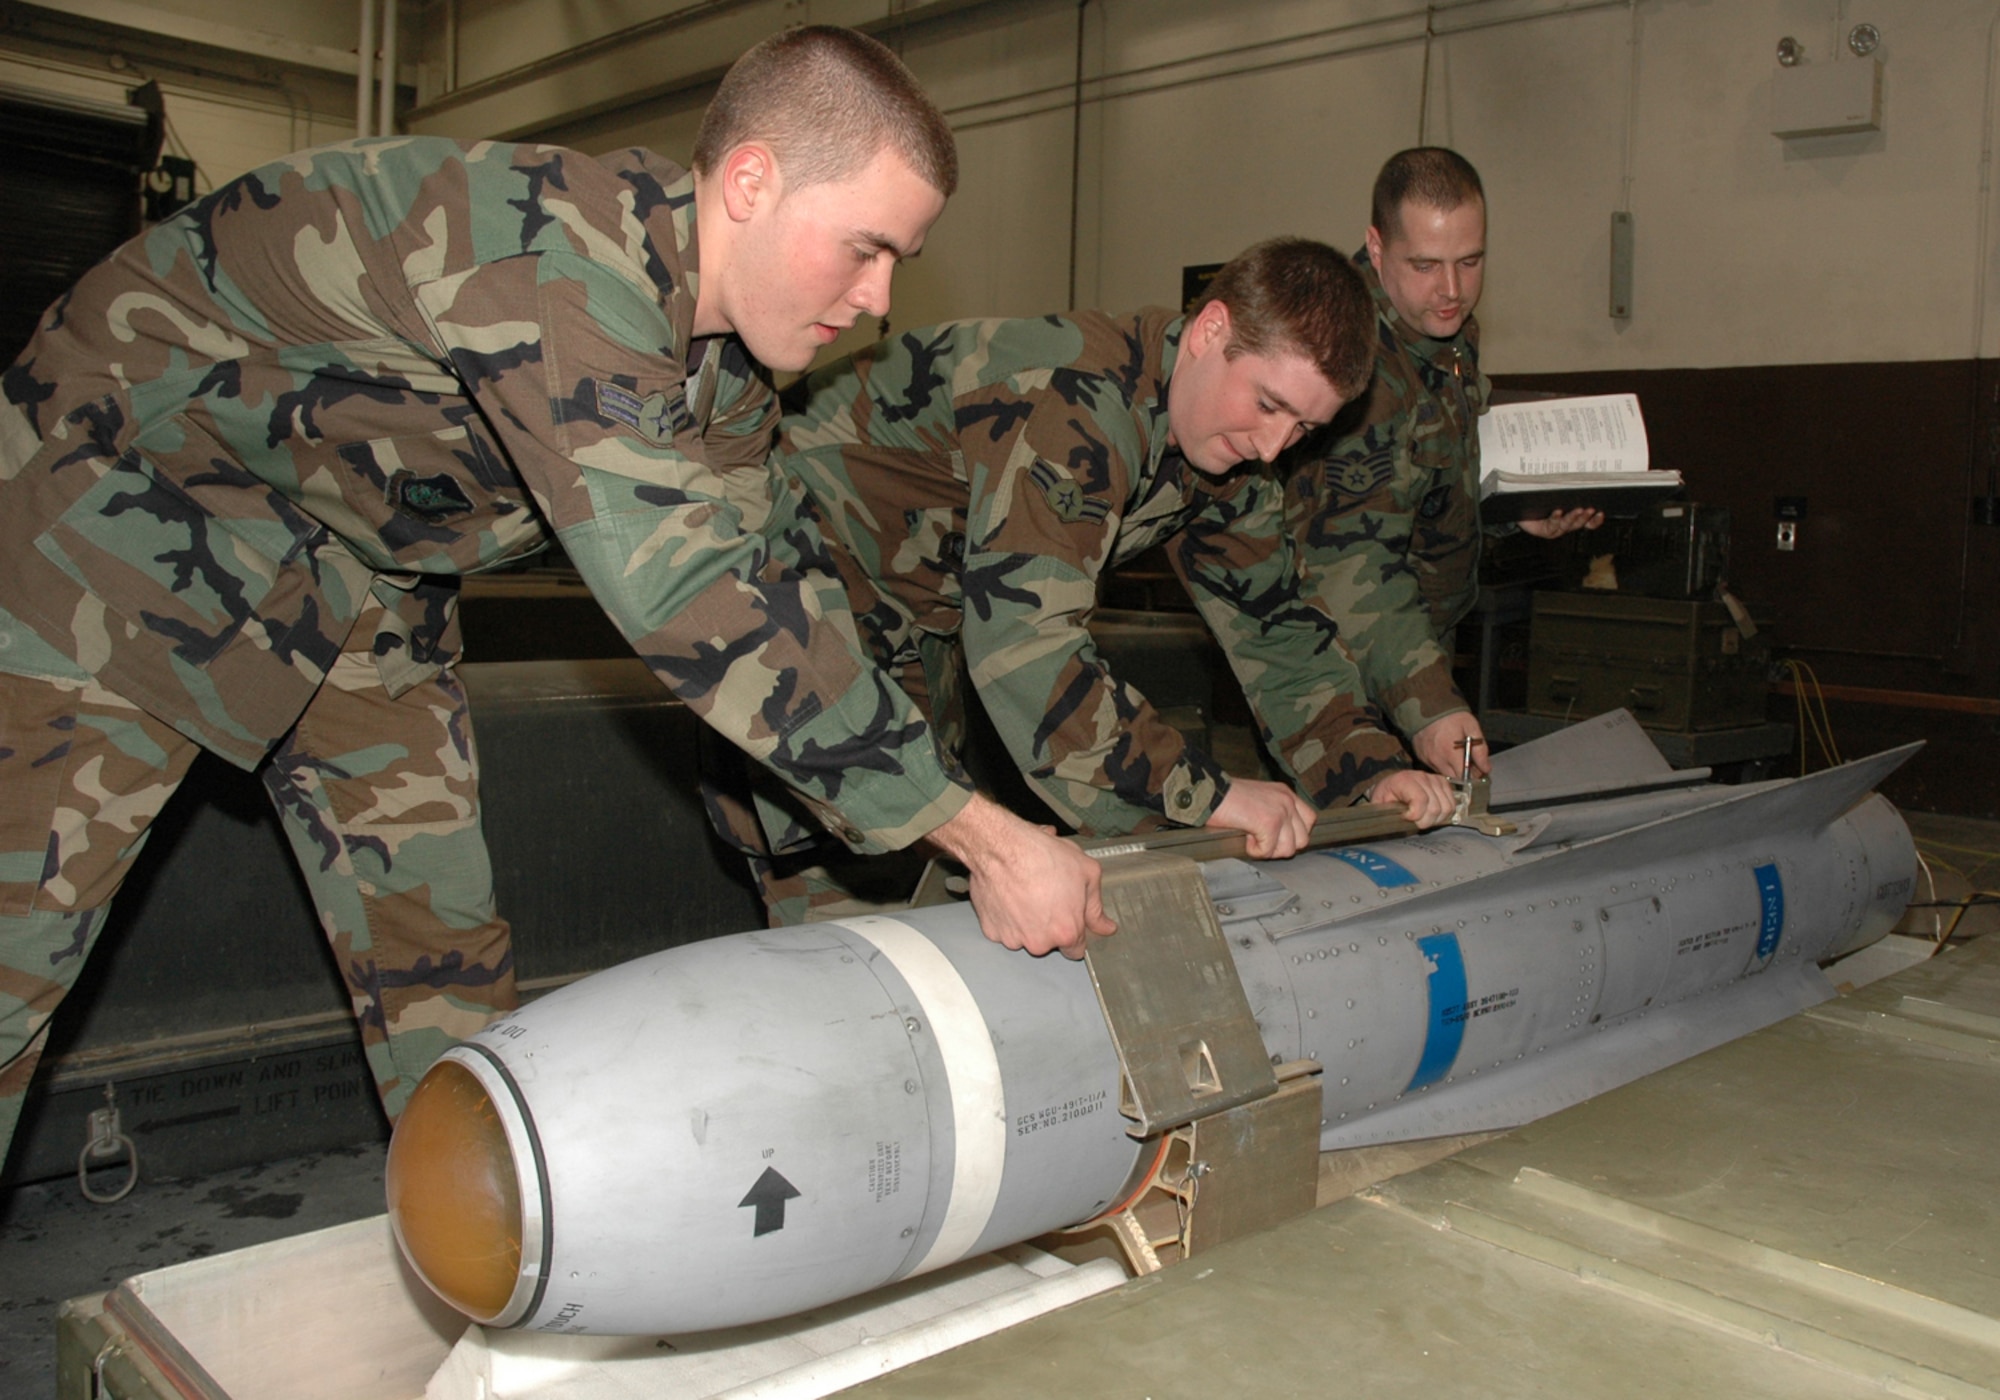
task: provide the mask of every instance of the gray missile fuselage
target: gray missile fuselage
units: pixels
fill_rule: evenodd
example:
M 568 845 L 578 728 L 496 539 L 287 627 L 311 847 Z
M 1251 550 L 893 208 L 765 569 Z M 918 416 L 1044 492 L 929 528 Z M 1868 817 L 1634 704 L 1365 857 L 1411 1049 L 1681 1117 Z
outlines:
M 1120 1111 L 1121 1062 L 1084 966 L 1006 951 L 984 938 L 970 908 L 959 904 L 728 936 L 639 958 L 541 998 L 448 1052 L 493 1098 L 521 1189 L 520 1269 L 509 1299 L 481 1322 L 561 1332 L 680 1333 L 788 1316 L 1117 1208 L 1149 1175 L 1157 1144 L 1134 1140 Z M 1213 860 L 1202 874 L 1272 1062 L 1309 1059 L 1323 1066 L 1322 1148 L 1515 1126 L 1792 1014 L 1832 993 L 1818 965 L 1881 937 L 1903 912 L 1916 866 L 1907 828 L 1872 786 L 1905 755 L 1898 752 L 1790 782 L 1652 792 L 1512 812 L 1517 830 L 1499 838 L 1456 827 L 1269 862 Z

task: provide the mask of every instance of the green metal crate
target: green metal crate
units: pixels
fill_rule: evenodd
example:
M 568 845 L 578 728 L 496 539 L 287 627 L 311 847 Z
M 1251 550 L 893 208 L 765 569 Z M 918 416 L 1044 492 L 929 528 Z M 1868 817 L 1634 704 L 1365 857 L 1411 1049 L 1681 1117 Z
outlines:
M 1746 638 L 1723 603 L 1605 594 L 1538 592 L 1534 597 L 1531 623 L 1528 710 L 1534 714 L 1578 720 L 1621 707 L 1630 710 L 1647 728 L 1684 733 L 1749 726 L 1764 722 L 1769 681 L 1770 643 L 1767 630 Z

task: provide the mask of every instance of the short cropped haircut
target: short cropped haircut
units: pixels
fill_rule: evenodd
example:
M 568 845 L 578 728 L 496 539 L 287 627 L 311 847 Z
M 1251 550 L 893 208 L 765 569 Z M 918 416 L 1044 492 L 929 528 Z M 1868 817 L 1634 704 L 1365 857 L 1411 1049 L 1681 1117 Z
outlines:
M 691 160 L 698 175 L 713 173 L 732 150 L 749 141 L 770 146 L 788 189 L 843 179 L 861 170 L 885 147 L 895 150 L 921 179 L 947 197 L 955 191 L 958 178 L 955 142 L 948 124 L 901 61 L 880 42 L 851 29 L 822 25 L 788 29 L 753 46 L 729 70 L 703 116 Z
M 1476 169 L 1458 153 L 1444 147 L 1416 147 L 1395 154 L 1383 165 L 1374 185 L 1371 206 L 1371 223 L 1385 241 L 1401 234 L 1401 207 L 1407 202 L 1414 202 L 1449 212 L 1472 200 L 1484 203 L 1483 186 Z
M 1368 384 L 1374 361 L 1375 310 L 1364 279 L 1350 260 L 1325 244 L 1297 237 L 1282 237 L 1257 244 L 1230 261 L 1213 278 L 1199 307 L 1218 300 L 1229 310 L 1232 332 L 1225 354 L 1299 354 L 1310 360 L 1345 401 L 1355 398 Z

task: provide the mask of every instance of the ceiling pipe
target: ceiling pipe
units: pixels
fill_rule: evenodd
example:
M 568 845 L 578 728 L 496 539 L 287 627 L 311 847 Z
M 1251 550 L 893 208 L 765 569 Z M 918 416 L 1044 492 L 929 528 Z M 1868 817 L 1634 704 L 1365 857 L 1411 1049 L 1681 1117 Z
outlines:
M 379 73 L 379 113 L 376 125 L 376 135 L 391 136 L 397 132 L 396 109 L 397 92 L 398 0 L 381 0 L 382 50 Z M 372 0 L 362 0 L 366 4 Z
M 1630 0 L 1568 0 L 1559 7 L 1508 14 L 1497 18 L 1437 26 L 1435 19 L 1457 11 L 1487 6 L 1495 0 L 1460 0 L 1454 4 L 1435 3 L 1421 8 L 1272 39 L 1209 51 L 1203 54 L 1092 74 L 1086 81 L 1085 105 L 1093 105 L 1329 60 L 1538 21 L 1572 17 L 1589 11 L 1626 7 Z M 1056 111 L 1068 111 L 1075 102 L 1072 80 L 942 109 L 955 133 L 1013 122 Z M 1303 52 L 1285 53 L 1319 40 L 1393 29 L 1409 25 L 1410 32 L 1358 38 Z M 1222 59 L 1241 59 L 1237 65 L 1203 71 L 1186 71 Z M 1141 81 L 1181 69 L 1186 75 Z
M 1075 67 L 1072 112 L 1072 159 L 1069 222 L 1069 252 L 1068 307 L 1075 308 L 1078 303 L 1078 258 L 1082 169 L 1081 165 L 1085 47 L 1085 12 L 1090 0 L 1078 0 L 1076 12 Z
M 374 60 L 376 45 L 376 0 L 359 0 L 359 33 L 357 47 L 357 67 L 355 135 L 357 139 L 372 135 Z
M 1987 26 L 1974 245 L 1968 442 L 1965 469 L 1965 496 L 1957 603 L 1950 646 L 1956 669 L 1969 669 L 1968 638 L 1972 549 L 1975 520 L 1973 502 L 1978 492 L 1978 469 L 1986 436 L 1981 433 L 1986 384 L 1982 370 L 1988 290 L 1988 264 L 1990 259 L 1989 216 L 1993 196 L 1992 175 L 1994 144 L 1996 37 L 2000 37 L 2000 7 L 1996 9 Z M 1991 410 L 2000 419 L 2000 387 L 1996 387 Z M 1989 459 L 1989 493 L 1994 489 L 1995 463 Z M 1989 421 L 1989 434 L 2000 433 L 2000 422 Z

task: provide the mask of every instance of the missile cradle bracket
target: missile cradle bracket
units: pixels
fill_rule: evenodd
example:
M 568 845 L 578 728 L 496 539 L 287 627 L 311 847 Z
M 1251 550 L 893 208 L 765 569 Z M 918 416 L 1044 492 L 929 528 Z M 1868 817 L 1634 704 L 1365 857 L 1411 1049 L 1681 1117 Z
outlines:
M 1142 1139 L 1274 1093 L 1278 1085 L 1198 865 L 1192 859 L 1139 851 L 1105 862 L 1102 888 L 1105 907 L 1120 929 L 1116 937 L 1087 940 L 1085 960 L 1123 1068 L 1121 1112 L 1132 1121 L 1131 1134 Z
M 1117 937 L 1088 940 L 1085 959 L 1121 1063 L 1121 1109 L 1135 1138 L 1159 1140 L 1146 1181 L 1134 1198 L 1103 1222 L 1134 1272 L 1143 1273 L 1231 1238 L 1267 1228 L 1312 1208 L 1315 1200 L 1321 1110 L 1318 1065 L 1303 1061 L 1273 1069 L 1197 862 L 1145 850 L 1105 861 L 1103 889 L 1106 907 L 1120 926 Z
M 1474 777 L 1469 773 L 1462 779 L 1454 782 L 1455 810 L 1448 824 L 1471 828 L 1485 835 L 1495 837 L 1510 834 L 1516 829 L 1515 824 L 1490 812 L 1491 779 L 1484 777 Z
M 1044 1238 L 1042 1246 L 1074 1263 L 1102 1255 L 1104 1242 L 1116 1250 L 1133 1276 L 1143 1276 L 1237 1238 L 1274 1227 L 1307 1212 L 1317 1204 L 1319 1127 L 1321 1119 L 1320 1065 L 1310 1061 L 1292 1061 L 1276 1068 L 1276 1093 L 1177 1127 L 1161 1138 L 1144 1180 L 1122 1206 L 1105 1215 Z

